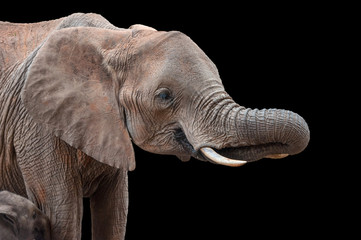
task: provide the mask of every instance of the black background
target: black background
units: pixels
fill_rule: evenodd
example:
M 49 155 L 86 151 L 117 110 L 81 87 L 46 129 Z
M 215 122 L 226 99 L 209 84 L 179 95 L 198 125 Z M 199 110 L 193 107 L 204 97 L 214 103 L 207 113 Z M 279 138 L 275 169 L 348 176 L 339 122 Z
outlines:
M 246 236 L 258 237 L 263 236 L 292 239 L 299 237 L 321 236 L 335 230 L 324 224 L 330 214 L 324 195 L 331 183 L 321 175 L 324 162 L 323 157 L 316 154 L 320 146 L 318 141 L 321 136 L 318 114 L 322 105 L 322 98 L 319 93 L 324 86 L 324 60 L 328 44 L 324 37 L 329 23 L 323 16 L 324 6 L 306 5 L 266 5 L 259 3 L 253 5 L 208 3 L 208 5 L 182 2 L 171 2 L 161 5 L 139 3 L 134 5 L 119 4 L 103 2 L 91 3 L 71 5 L 56 3 L 47 5 L 31 3 L 1 8 L 0 20 L 16 22 L 33 22 L 60 18 L 75 12 L 93 12 L 101 14 L 116 26 L 126 28 L 133 24 L 139 23 L 151 26 L 159 30 L 179 30 L 191 37 L 217 66 L 226 90 L 240 105 L 253 108 L 276 108 L 289 109 L 303 116 L 308 123 L 311 133 L 311 140 L 306 150 L 298 155 L 278 160 L 266 159 L 237 168 L 230 168 L 197 161 L 193 159 L 187 163 L 183 163 L 175 157 L 155 155 L 143 151 L 135 146 L 137 165 L 135 171 L 129 173 L 129 190 L 130 200 L 126 240 L 141 239 L 240 239 Z M 90 212 L 86 209 L 84 214 L 83 239 L 90 239 Z M 90 204 L 85 200 L 86 207 Z

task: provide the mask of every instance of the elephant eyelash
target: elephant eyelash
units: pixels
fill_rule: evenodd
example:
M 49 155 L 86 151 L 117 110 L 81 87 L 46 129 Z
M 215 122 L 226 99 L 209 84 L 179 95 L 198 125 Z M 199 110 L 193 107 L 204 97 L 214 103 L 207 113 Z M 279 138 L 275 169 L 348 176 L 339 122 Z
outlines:
M 3 220 L 12 226 L 12 232 L 13 230 L 14 234 L 17 234 L 18 232 L 18 224 L 15 217 L 5 214 L 0 214 L 0 219 L 2 218 Z
M 6 214 L 1 214 L 1 217 L 7 222 L 13 225 L 15 225 L 15 220 L 13 218 Z

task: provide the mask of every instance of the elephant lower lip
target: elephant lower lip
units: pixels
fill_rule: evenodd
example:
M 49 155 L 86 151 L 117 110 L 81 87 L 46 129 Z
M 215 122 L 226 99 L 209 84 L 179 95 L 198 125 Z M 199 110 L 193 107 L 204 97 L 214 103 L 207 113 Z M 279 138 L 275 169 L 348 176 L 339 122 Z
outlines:
M 264 158 L 282 158 L 287 156 L 288 155 L 285 149 L 287 145 L 280 143 L 267 143 L 269 144 L 253 145 L 249 146 L 235 147 L 219 149 L 215 149 L 216 152 L 221 155 L 232 159 L 248 161 L 249 162 L 255 161 Z
M 288 156 L 290 154 L 270 154 L 272 155 L 268 155 L 264 158 L 276 159 L 280 159 Z

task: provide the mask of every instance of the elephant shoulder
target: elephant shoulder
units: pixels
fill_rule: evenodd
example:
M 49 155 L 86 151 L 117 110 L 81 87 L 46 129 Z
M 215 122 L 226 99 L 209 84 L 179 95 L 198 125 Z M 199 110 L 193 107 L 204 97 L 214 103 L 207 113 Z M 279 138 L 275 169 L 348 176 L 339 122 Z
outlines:
M 75 13 L 65 17 L 53 20 L 34 23 L 13 23 L 0 21 L 0 70 L 7 68 L 17 62 L 21 62 L 27 58 L 27 56 L 43 43 L 52 32 L 65 28 L 76 27 L 91 27 L 117 30 L 121 29 L 116 27 L 101 15 L 93 13 Z
M 35 23 L 20 23 L 0 22 L 0 62 L 1 70 L 13 65 L 17 62 L 21 62 L 37 47 L 41 44 L 44 40 L 56 27 L 63 19 L 59 19 L 57 20 L 47 21 Z

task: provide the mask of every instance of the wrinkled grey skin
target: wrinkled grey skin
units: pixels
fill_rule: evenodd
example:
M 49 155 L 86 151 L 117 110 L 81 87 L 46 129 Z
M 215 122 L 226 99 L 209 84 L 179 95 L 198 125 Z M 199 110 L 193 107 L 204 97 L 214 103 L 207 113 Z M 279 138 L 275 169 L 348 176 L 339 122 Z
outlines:
M 68 17 L 52 21 L 28 25 L 20 24 L 0 23 L 0 84 L 0 174 L 0 189 L 6 189 L 28 197 L 50 218 L 53 239 L 81 239 L 82 197 L 90 197 L 93 239 L 124 239 L 128 207 L 127 171 L 136 169 L 132 143 L 152 153 L 176 155 L 183 161 L 187 161 L 192 157 L 204 161 L 211 161 L 200 150 L 205 147 L 212 148 L 222 155 L 237 160 L 254 161 L 262 158 L 297 154 L 304 150 L 309 140 L 308 126 L 301 116 L 290 111 L 275 109 L 249 109 L 239 105 L 226 93 L 216 67 L 200 48 L 185 35 L 179 32 L 161 32 L 139 24 L 127 29 L 116 28 L 105 19 L 95 14 L 74 14 Z
M 50 240 L 50 224 L 49 220 L 46 215 L 41 212 L 34 204 L 27 199 L 13 193 L 6 191 L 0 191 L 0 240 L 23 240 L 27 239 L 32 240 Z

